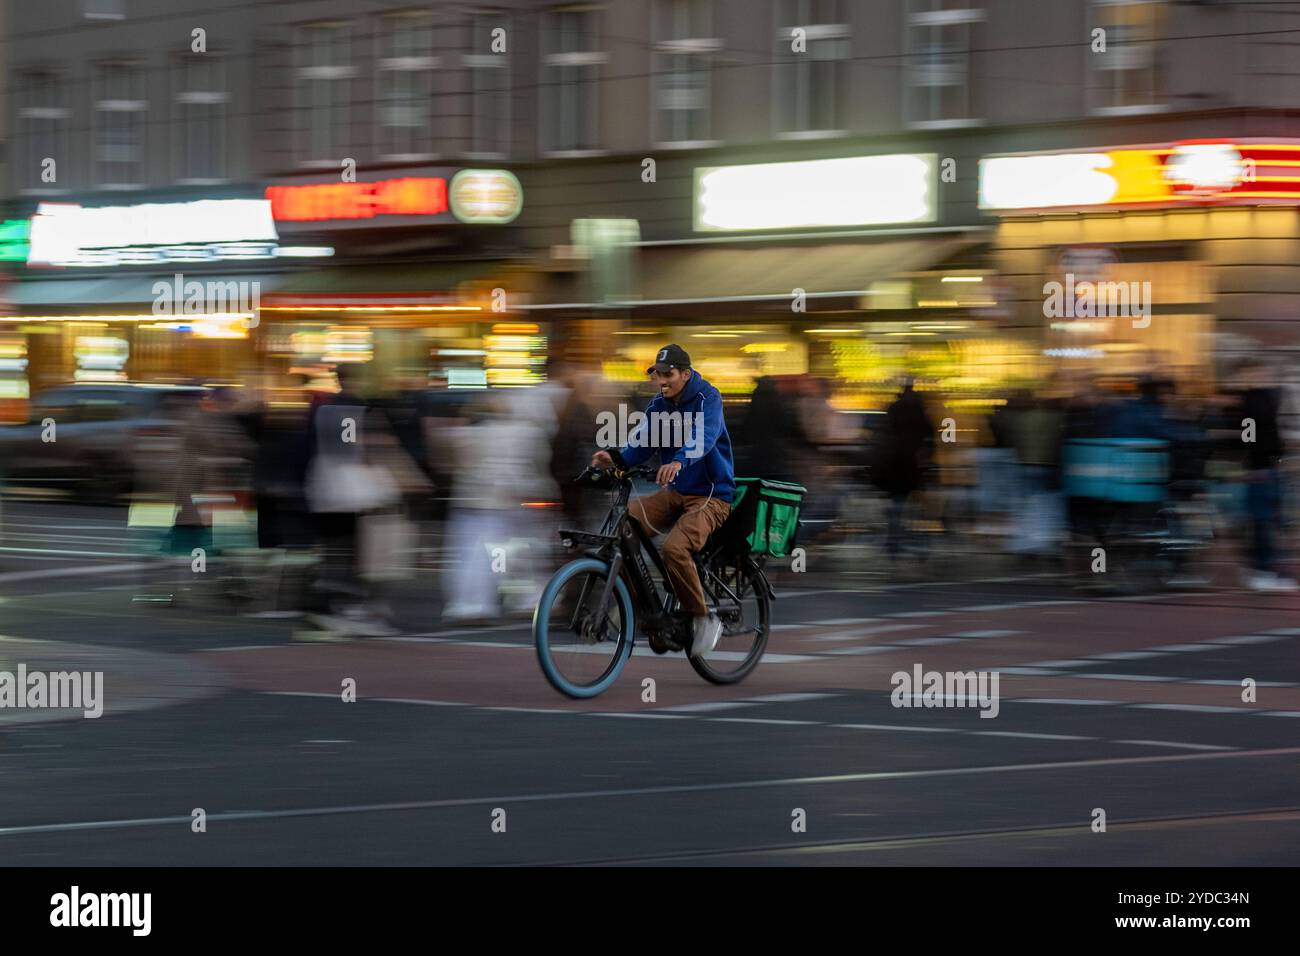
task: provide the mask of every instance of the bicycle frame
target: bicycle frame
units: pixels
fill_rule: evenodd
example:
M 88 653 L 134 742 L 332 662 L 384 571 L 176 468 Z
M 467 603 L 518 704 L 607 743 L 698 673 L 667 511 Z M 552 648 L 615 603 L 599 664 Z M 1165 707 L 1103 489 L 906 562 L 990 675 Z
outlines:
M 604 622 L 615 579 L 622 577 L 632 591 L 634 611 L 641 610 L 644 618 L 636 623 L 641 633 L 662 635 L 673 641 L 679 636 L 672 616 L 678 605 L 678 599 L 659 550 L 653 545 L 653 536 L 630 515 L 628 504 L 632 489 L 632 480 L 623 473 L 614 473 L 620 487 L 598 533 L 562 529 L 559 533 L 566 548 L 587 545 L 584 553 L 608 563 L 611 569 L 594 615 L 596 620 Z M 705 547 L 697 557 L 697 568 L 708 599 L 710 590 L 718 597 L 725 596 L 739 608 L 741 597 L 712 570 L 719 551 Z M 755 575 L 770 599 L 777 597 L 761 566 L 749 557 L 742 560 Z M 651 570 L 652 566 L 663 586 L 662 595 Z M 721 613 L 715 602 L 708 610 Z M 586 584 L 579 601 L 587 599 Z
M 647 620 L 638 621 L 638 625 L 643 632 L 648 632 L 647 624 L 656 624 L 660 613 L 669 613 L 676 608 L 676 597 L 661 556 L 653 544 L 652 538 L 629 513 L 628 506 L 632 485 L 630 478 L 615 476 L 619 483 L 618 493 L 598 533 L 564 530 L 559 532 L 565 547 L 572 548 L 581 544 L 588 545 L 584 553 L 609 563 L 611 571 L 593 617 L 603 622 L 615 579 L 622 577 L 632 590 L 634 608 L 645 612 Z M 666 593 L 661 595 L 645 556 L 647 553 Z M 579 602 L 587 597 L 585 586 Z

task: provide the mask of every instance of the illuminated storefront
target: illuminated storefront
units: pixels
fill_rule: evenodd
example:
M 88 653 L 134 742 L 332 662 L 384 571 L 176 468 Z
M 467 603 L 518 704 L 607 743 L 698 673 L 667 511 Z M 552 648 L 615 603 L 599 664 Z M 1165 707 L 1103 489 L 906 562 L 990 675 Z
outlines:
M 507 170 L 432 167 L 405 170 L 399 177 L 362 176 L 359 181 L 339 182 L 337 176 L 308 175 L 273 184 L 265 192 L 278 233 L 306 246 L 327 245 L 337 251 L 329 267 L 290 274 L 262 305 L 263 327 L 258 338 L 259 359 L 265 368 L 324 376 L 340 362 L 368 363 L 375 392 L 443 385 L 462 388 L 532 384 L 542 380 L 547 338 L 538 322 L 519 322 L 515 311 L 528 295 L 530 281 L 509 227 L 523 209 L 523 190 L 517 178 Z
M 895 393 L 902 373 L 920 374 L 948 390 L 998 387 L 1014 375 L 1030 376 L 1012 357 L 1014 350 L 997 335 L 1000 288 L 990 277 L 984 253 L 988 231 L 978 225 L 944 225 L 940 198 L 945 166 L 936 152 L 915 152 L 694 167 L 689 220 L 680 239 L 640 241 L 636 222 L 615 232 L 624 236 L 622 254 L 596 246 L 586 237 L 612 232 L 580 225 L 620 221 L 574 220 L 570 253 L 590 275 L 555 293 L 582 297 L 543 306 L 535 314 L 586 314 L 601 337 L 598 352 L 604 377 L 631 385 L 641 381 L 657 347 L 670 340 L 682 344 L 727 398 L 745 399 L 762 377 L 812 376 L 829 384 L 832 404 L 845 409 L 877 408 Z
M 1293 321 L 1300 298 L 1300 217 L 1300 143 L 1272 140 L 1235 141 L 1196 140 L 1162 145 L 991 157 L 980 160 L 980 207 L 998 217 L 995 264 L 1013 288 L 1015 324 L 1040 330 L 1041 352 L 1062 370 L 1080 369 L 1130 376 L 1161 369 L 1188 383 L 1211 385 L 1221 332 L 1230 332 L 1262 347 L 1300 347 Z

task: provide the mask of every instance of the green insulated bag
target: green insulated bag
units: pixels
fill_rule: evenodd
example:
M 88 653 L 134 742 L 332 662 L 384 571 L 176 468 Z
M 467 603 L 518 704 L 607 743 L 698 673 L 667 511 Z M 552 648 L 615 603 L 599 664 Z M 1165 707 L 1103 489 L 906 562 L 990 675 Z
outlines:
M 730 541 L 737 546 L 745 544 L 751 554 L 778 557 L 787 556 L 794 548 L 801 505 L 806 490 L 802 485 L 756 478 L 737 478 L 731 514 L 725 526 Z

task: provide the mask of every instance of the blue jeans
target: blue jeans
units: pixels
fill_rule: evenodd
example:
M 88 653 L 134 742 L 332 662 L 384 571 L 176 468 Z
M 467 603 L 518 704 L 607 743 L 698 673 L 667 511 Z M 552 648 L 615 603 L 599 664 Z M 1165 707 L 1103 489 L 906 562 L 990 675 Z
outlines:
M 1276 467 L 1248 472 L 1246 488 L 1246 508 L 1252 527 L 1250 556 L 1251 566 L 1257 571 L 1273 573 L 1276 569 L 1276 550 L 1274 540 L 1274 527 L 1279 520 L 1281 508 L 1281 488 L 1279 472 Z

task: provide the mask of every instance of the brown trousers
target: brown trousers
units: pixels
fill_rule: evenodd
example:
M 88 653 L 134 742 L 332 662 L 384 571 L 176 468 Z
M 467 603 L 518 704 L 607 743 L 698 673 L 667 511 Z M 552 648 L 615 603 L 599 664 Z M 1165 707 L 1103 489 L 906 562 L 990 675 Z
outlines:
M 706 496 L 686 496 L 668 488 L 645 498 L 638 498 L 629 505 L 629 513 L 636 518 L 651 536 L 668 533 L 660 549 L 681 610 L 696 616 L 707 614 L 705 597 L 692 556 L 703 547 L 710 534 L 724 522 L 730 511 L 729 503 Z

